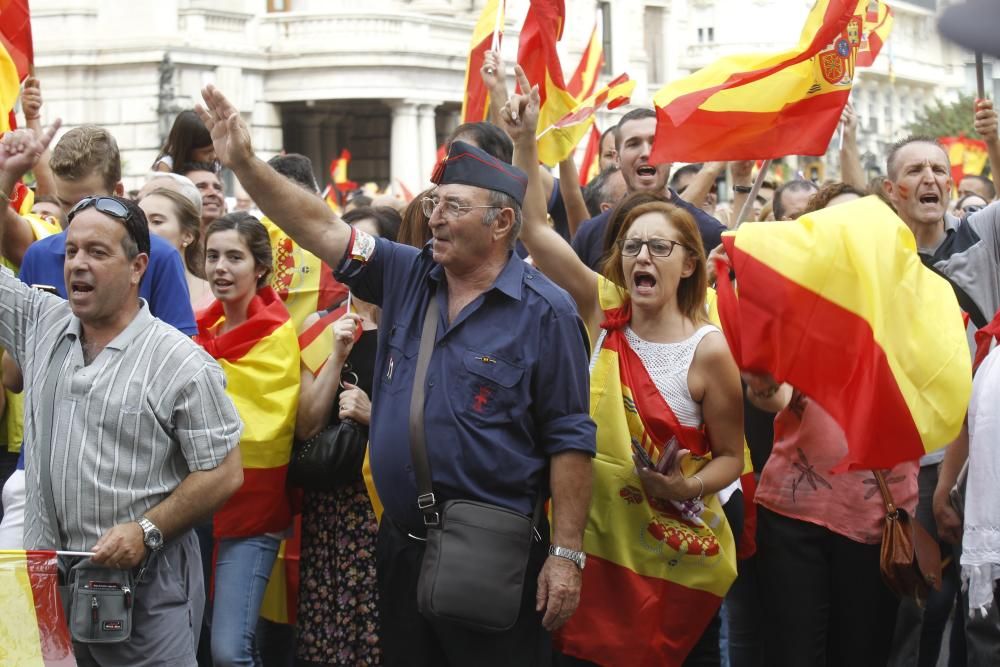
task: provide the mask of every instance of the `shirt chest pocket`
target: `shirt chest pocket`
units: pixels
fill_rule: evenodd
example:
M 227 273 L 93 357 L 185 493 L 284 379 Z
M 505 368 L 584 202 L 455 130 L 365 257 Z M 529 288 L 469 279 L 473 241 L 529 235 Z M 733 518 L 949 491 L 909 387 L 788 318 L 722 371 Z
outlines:
M 382 370 L 380 382 L 382 392 L 387 395 L 393 395 L 398 393 L 405 387 L 411 387 L 416 363 L 416 354 L 418 350 L 419 341 L 409 339 L 404 328 L 398 327 L 393 327 L 390 332 L 386 364 Z
M 466 372 L 463 382 L 454 383 L 461 395 L 452 397 L 457 407 L 464 413 L 475 415 L 484 419 L 507 419 L 518 405 L 524 368 L 488 354 L 471 351 L 466 351 L 463 357 L 463 365 Z

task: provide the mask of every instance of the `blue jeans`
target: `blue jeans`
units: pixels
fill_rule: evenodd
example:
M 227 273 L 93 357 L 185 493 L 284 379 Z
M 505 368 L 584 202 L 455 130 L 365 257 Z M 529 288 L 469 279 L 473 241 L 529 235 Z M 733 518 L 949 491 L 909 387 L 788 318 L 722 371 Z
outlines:
M 218 541 L 215 572 L 211 644 L 214 667 L 251 666 L 260 664 L 255 647 L 255 632 L 263 598 L 280 544 L 278 539 L 264 535 L 245 538 L 225 539 Z

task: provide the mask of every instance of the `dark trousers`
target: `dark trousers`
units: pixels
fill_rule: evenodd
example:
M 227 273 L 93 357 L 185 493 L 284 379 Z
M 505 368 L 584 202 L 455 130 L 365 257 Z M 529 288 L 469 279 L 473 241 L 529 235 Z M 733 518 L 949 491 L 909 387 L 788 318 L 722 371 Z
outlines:
M 764 595 L 764 663 L 770 667 L 884 667 L 888 658 L 898 600 L 882 581 L 879 567 L 880 545 L 861 544 L 815 524 L 786 517 L 759 506 L 758 511 L 757 556 L 761 590 Z
M 382 518 L 377 539 L 376 556 L 381 632 L 379 637 L 383 652 L 383 664 L 387 667 L 513 667 L 548 667 L 551 663 L 551 637 L 541 626 L 542 614 L 535 611 L 537 579 L 548 553 L 548 538 L 532 542 L 519 619 L 514 628 L 504 633 L 480 633 L 445 621 L 427 619 L 418 611 L 416 589 L 425 543 L 411 537 L 387 517 Z M 548 526 L 542 526 L 538 532 L 543 536 L 548 536 Z
M 731 667 L 763 667 L 764 663 L 761 643 L 763 630 L 762 593 L 759 580 L 757 556 L 755 555 L 738 562 L 738 575 L 726 597 L 726 606 L 729 621 L 728 646 Z

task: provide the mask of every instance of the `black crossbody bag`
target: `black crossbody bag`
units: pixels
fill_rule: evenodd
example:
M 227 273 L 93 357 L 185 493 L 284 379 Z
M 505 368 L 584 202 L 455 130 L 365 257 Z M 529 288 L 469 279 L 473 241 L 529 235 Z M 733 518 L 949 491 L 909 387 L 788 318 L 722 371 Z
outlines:
M 439 507 L 433 491 L 424 428 L 425 379 L 436 336 L 439 310 L 436 295 L 432 292 L 424 319 L 411 399 L 409 422 L 410 448 L 418 492 L 417 505 L 423 516 L 427 537 L 417 587 L 418 610 L 426 617 L 447 620 L 481 632 L 500 632 L 511 629 L 518 620 L 532 539 L 541 515 L 542 500 L 540 492 L 532 518 L 491 504 L 467 500 L 449 500 Z
M 88 558 L 81 558 L 67 568 L 60 562 L 61 583 L 58 588 L 66 620 L 73 640 L 83 643 L 106 644 L 126 642 L 131 637 L 134 582 L 132 572 L 95 564 Z M 68 351 L 65 335 L 53 350 L 41 395 L 40 422 L 36 430 L 37 436 L 31 446 L 38 447 L 40 466 L 40 486 L 49 522 L 56 536 L 53 548 L 57 550 L 60 531 L 56 513 L 51 478 L 51 444 L 53 413 L 56 399 L 57 375 Z M 52 400 L 45 402 L 49 394 Z

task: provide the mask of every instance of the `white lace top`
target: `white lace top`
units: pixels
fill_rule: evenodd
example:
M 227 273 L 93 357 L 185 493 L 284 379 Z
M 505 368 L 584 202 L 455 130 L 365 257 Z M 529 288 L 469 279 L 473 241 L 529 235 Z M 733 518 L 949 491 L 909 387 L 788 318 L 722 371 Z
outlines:
M 681 425 L 697 428 L 702 424 L 701 406 L 691 396 L 688 385 L 688 372 L 698 345 L 706 334 L 720 329 L 709 324 L 701 327 L 686 340 L 676 343 L 655 343 L 646 341 L 638 337 L 629 327 L 625 329 L 626 340 L 642 362 L 664 399 L 673 411 Z

